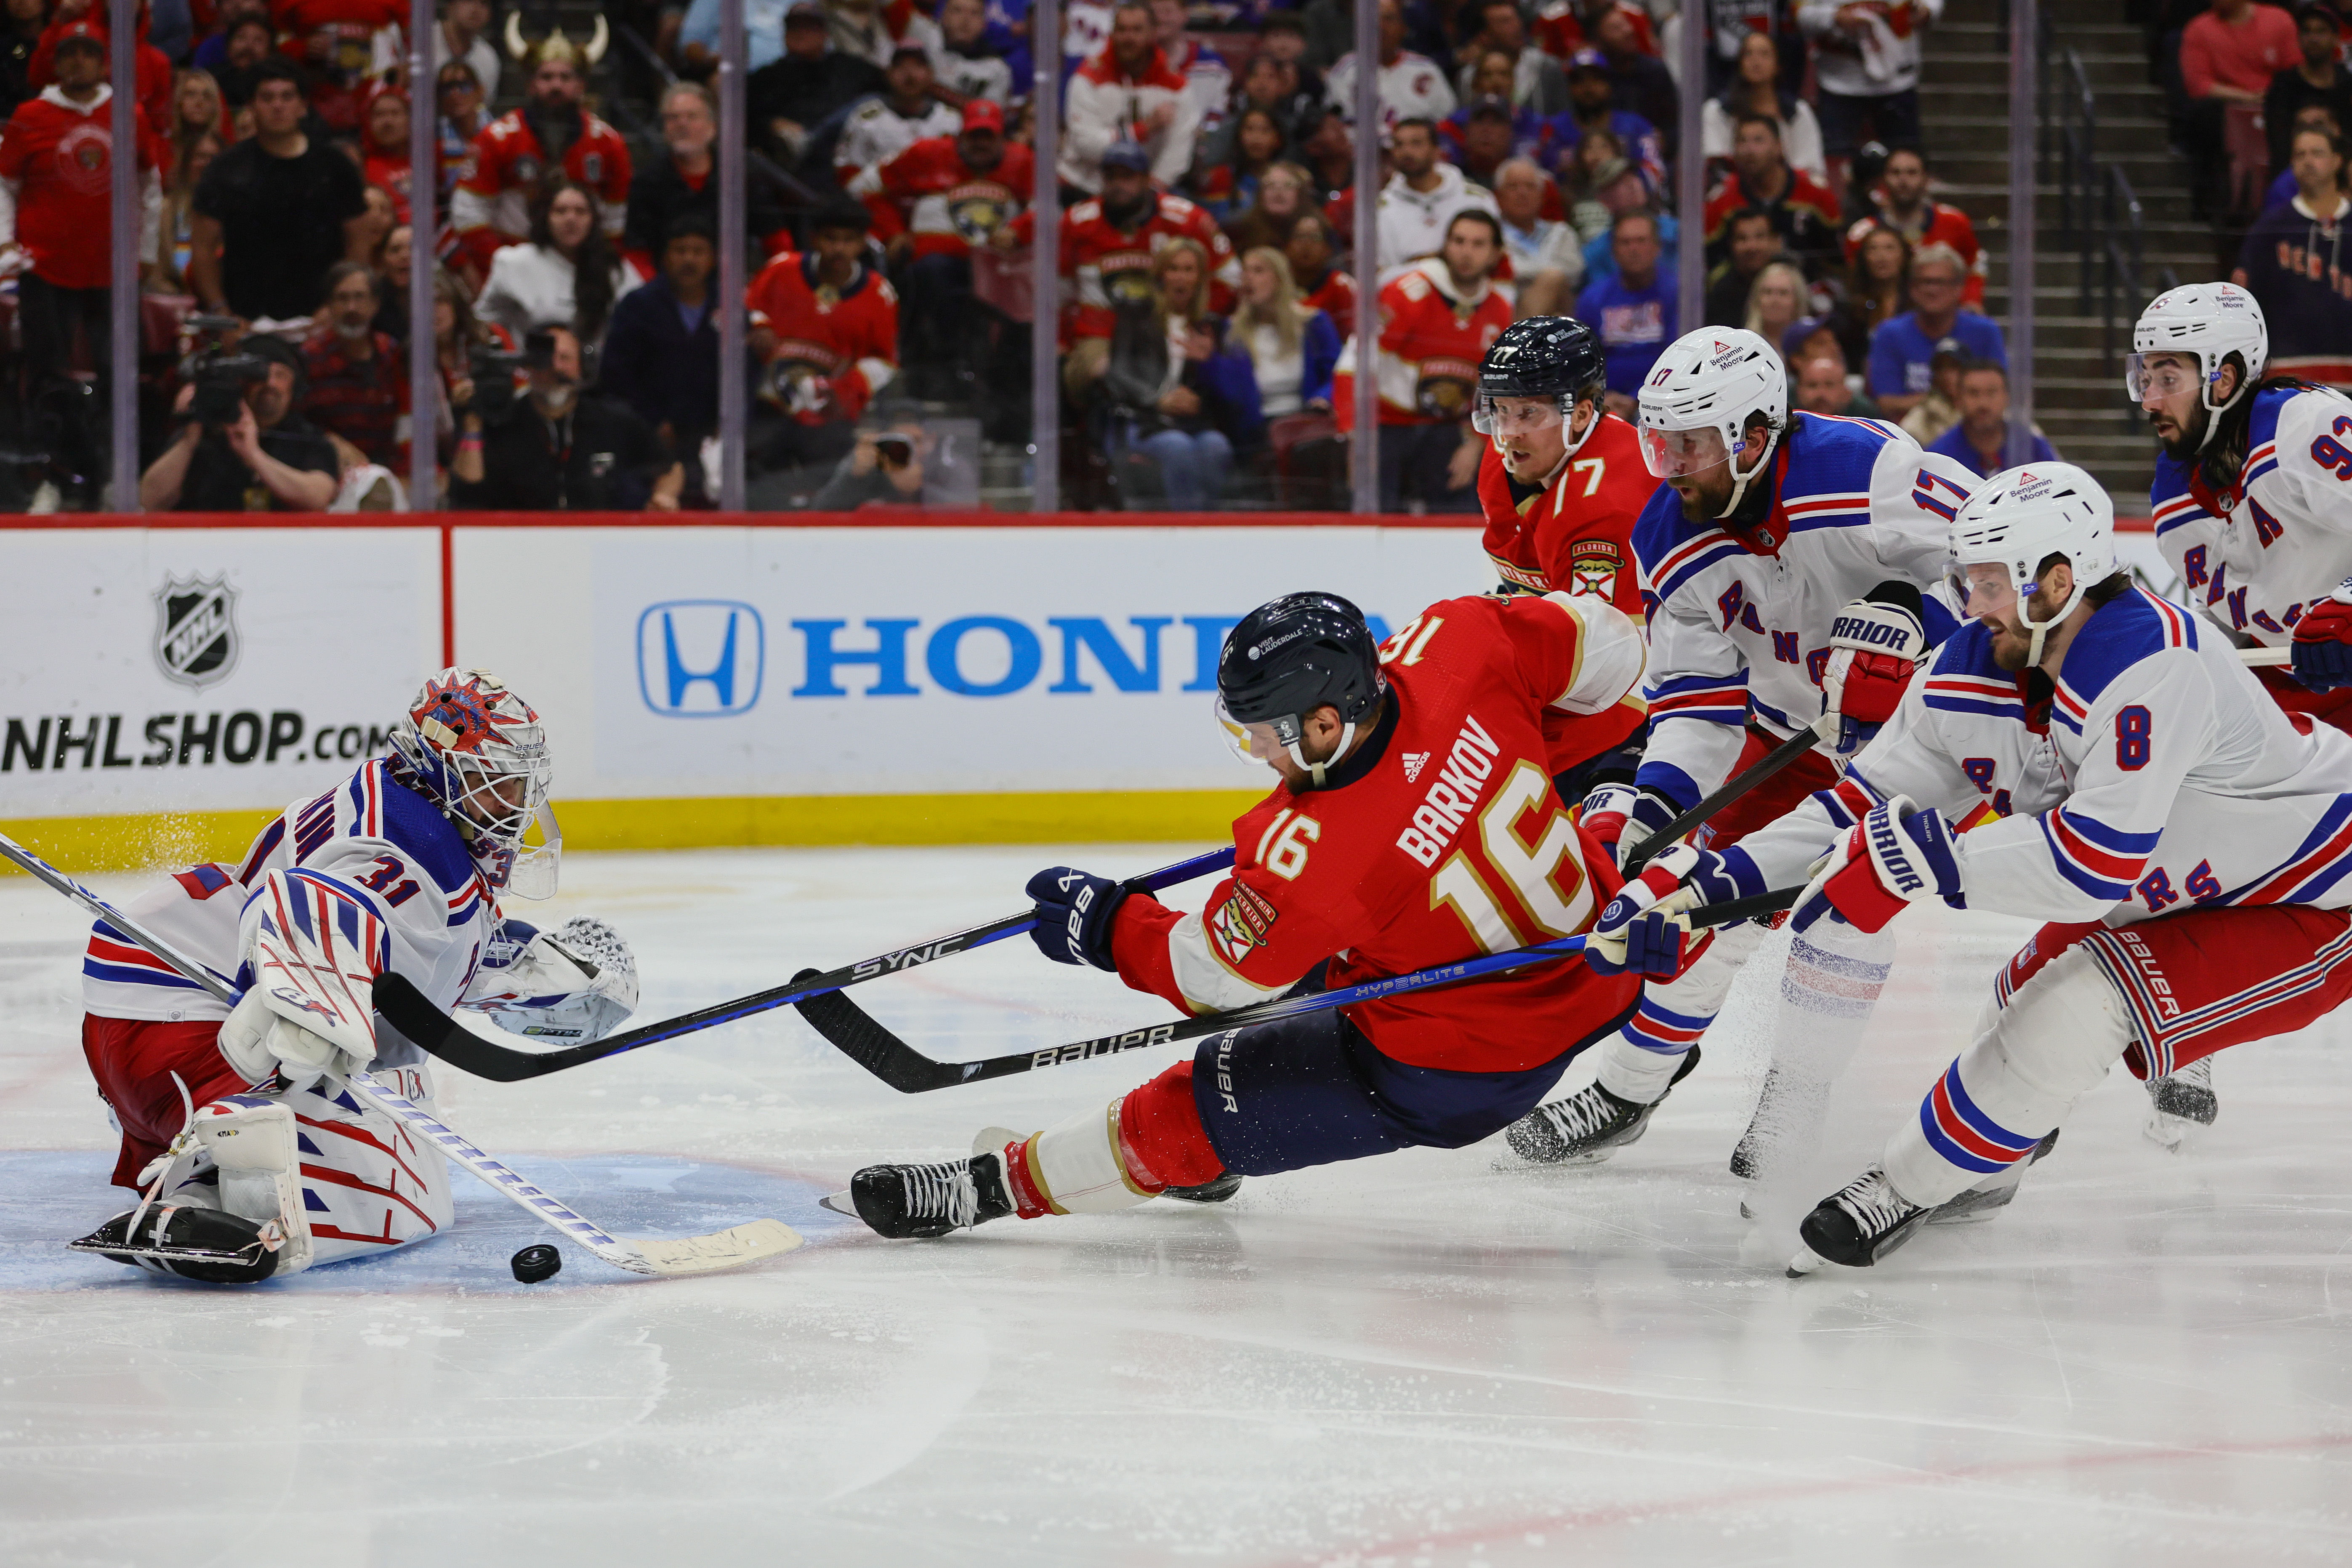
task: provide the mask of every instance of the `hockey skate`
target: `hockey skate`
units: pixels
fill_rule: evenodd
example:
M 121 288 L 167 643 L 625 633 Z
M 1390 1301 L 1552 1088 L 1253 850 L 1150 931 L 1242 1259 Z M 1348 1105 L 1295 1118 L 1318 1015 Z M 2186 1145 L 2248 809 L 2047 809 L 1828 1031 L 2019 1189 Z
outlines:
M 1232 1172 L 1224 1172 L 1207 1183 L 1185 1187 L 1171 1186 L 1163 1189 L 1159 1195 L 1182 1202 L 1199 1205 L 1221 1204 L 1231 1200 L 1239 1192 L 1244 1177 Z
M 1811 1273 L 1824 1262 L 1868 1268 L 1911 1238 L 1932 1211 L 1908 1201 L 1897 1192 L 1881 1168 L 1874 1166 L 1817 1205 L 1799 1226 L 1802 1247 L 1787 1269 L 1791 1278 Z
M 992 1152 L 928 1164 L 883 1164 L 858 1170 L 848 1192 L 824 1198 L 824 1207 L 856 1215 L 877 1234 L 892 1239 L 936 1237 L 1015 1214 L 1016 1206 L 1005 1182 L 1001 1153 Z
M 1594 1082 L 1564 1100 L 1539 1106 L 1505 1131 L 1508 1146 L 1523 1159 L 1537 1164 L 1589 1164 L 1601 1163 L 1643 1136 L 1652 1114 L 1667 1096 L 1645 1105 L 1623 1099 Z M 1666 1094 L 1696 1067 L 1700 1055 L 1699 1047 L 1692 1047 L 1668 1083 Z
M 2150 1113 L 2143 1128 L 2144 1135 L 2158 1145 L 2178 1151 L 2193 1127 L 2212 1125 L 2218 1115 L 2218 1098 L 2211 1087 L 2211 1057 L 2203 1058 L 2170 1075 L 2149 1079 L 2146 1085 L 2151 1102 Z
M 174 1203 L 142 1206 L 115 1215 L 95 1232 L 68 1244 L 71 1249 L 91 1252 L 155 1274 L 212 1283 L 236 1284 L 261 1282 L 276 1273 L 284 1236 L 275 1221 L 256 1221 L 220 1209 Z
M 2037 1143 L 2025 1158 L 2012 1163 L 2006 1170 L 1966 1190 L 1930 1211 L 1925 1223 L 1937 1226 L 1977 1222 L 1988 1219 L 2013 1200 L 2027 1168 L 2053 1152 L 2060 1135 L 2055 1128 Z

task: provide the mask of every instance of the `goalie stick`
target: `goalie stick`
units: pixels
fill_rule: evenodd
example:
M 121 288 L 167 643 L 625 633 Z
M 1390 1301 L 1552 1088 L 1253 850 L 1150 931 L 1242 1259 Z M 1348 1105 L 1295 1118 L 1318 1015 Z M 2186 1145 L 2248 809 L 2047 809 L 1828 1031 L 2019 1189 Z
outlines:
M 345 1081 L 417 1130 L 451 1159 L 517 1205 L 608 1262 L 639 1275 L 669 1276 L 714 1272 L 781 1254 L 801 1246 L 803 1238 L 781 1222 L 767 1218 L 707 1235 L 680 1237 L 615 1237 L 478 1148 L 454 1130 L 368 1073 L 353 1071 Z M 227 1005 L 234 1006 L 243 994 L 230 981 L 190 959 L 5 834 L 0 834 L 0 856 L 74 901 Z
M 1045 1068 L 1242 1028 L 1309 1013 L 1463 982 L 1580 953 L 1586 939 L 1573 936 L 1324 992 L 1286 995 L 1232 1010 L 964 1064 L 941 1062 L 920 1054 L 836 990 L 793 1005 L 813 1028 L 883 1082 L 903 1093 L 918 1093 Z M 1690 911 L 1690 925 L 1696 930 L 1776 913 L 1793 906 L 1803 889 L 1791 887 Z
M 784 985 L 586 1043 L 549 1051 L 524 1050 L 504 1045 L 470 1029 L 427 1000 L 403 977 L 390 973 L 378 980 L 373 997 L 378 1010 L 401 1034 L 434 1057 L 471 1074 L 495 1081 L 512 1082 L 565 1069 L 807 999 L 817 994 L 910 969 L 1030 931 L 1036 923 L 1034 910 L 827 972 L 806 970 Z M 1129 886 L 1151 893 L 1232 866 L 1234 851 L 1228 847 L 1181 861 L 1130 880 Z

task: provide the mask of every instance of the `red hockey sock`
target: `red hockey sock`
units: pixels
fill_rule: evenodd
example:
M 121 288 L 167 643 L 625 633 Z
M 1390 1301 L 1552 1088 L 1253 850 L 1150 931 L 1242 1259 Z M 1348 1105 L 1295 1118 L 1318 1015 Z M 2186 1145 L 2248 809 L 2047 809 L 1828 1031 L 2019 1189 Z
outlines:
M 1200 1119 L 1192 1089 L 1192 1061 L 1178 1063 L 1124 1097 L 1118 1119 L 1121 1147 L 1130 1174 L 1139 1185 L 1192 1186 L 1207 1184 L 1223 1172 L 1223 1164 L 1210 1143 Z
M 1039 1217 L 1053 1212 L 1036 1184 L 1031 1168 L 1034 1138 L 1013 1141 L 1002 1152 L 1004 1179 L 1009 1194 L 1015 1203 L 1017 1217 L 1027 1219 Z

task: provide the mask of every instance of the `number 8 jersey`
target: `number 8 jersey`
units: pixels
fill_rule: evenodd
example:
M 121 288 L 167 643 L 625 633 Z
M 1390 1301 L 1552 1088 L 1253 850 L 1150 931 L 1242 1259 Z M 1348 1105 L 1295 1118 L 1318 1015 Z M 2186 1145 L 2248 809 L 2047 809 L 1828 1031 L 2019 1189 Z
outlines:
M 1381 662 L 1391 690 L 1372 732 L 1315 788 L 1280 786 L 1234 824 L 1236 864 L 1199 916 L 1179 913 L 1139 893 L 1126 899 L 1115 921 L 1113 948 L 1121 978 L 1194 1013 L 1226 1009 L 1277 995 L 1328 956 L 1333 988 L 1586 931 L 1618 883 L 1608 856 L 1587 843 L 1552 789 L 1543 717 L 1548 709 L 1591 731 L 1595 751 L 1621 736 L 1643 662 L 1642 637 L 1629 618 L 1597 598 L 1556 593 L 1539 597 L 1453 599 L 1432 606 L 1381 645 Z M 1509 1072 L 1541 1065 L 1633 1006 L 1640 986 L 1568 959 L 1458 988 L 1423 992 L 1349 1007 L 1346 1014 L 1384 1056 L 1409 1065 L 1475 1072 Z

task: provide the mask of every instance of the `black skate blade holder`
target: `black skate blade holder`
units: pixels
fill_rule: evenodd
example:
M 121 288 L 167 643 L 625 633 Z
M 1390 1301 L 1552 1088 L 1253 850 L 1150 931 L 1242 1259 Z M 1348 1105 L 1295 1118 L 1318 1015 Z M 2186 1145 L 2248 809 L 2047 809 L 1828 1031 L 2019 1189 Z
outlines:
M 245 1267 L 254 1266 L 265 1251 L 271 1250 L 267 1241 L 259 1238 L 247 1247 L 234 1250 L 194 1247 L 165 1248 L 142 1245 L 104 1244 L 92 1236 L 66 1242 L 68 1249 L 106 1257 L 111 1259 L 145 1258 L 164 1262 L 197 1262 Z

